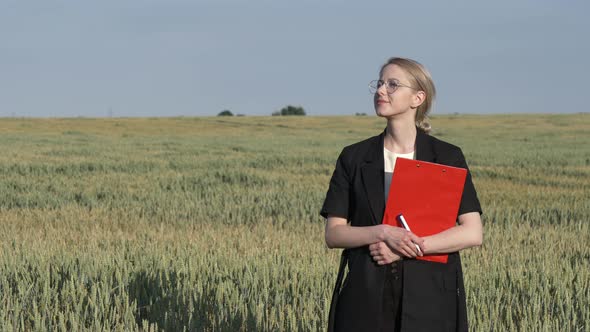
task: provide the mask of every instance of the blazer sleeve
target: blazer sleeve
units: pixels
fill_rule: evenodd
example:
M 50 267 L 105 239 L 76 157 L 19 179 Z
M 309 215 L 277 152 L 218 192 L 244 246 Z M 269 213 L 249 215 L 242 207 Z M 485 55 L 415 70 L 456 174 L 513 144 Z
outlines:
M 467 169 L 467 175 L 465 181 L 462 197 L 460 204 L 458 215 L 459 215 L 471 212 L 478 212 L 482 215 L 482 209 L 474 186 L 472 181 L 471 174 L 468 167 L 464 156 L 461 150 L 459 150 L 459 157 L 457 161 L 457 167 L 459 167 Z
M 320 215 L 326 218 L 330 215 L 336 216 L 348 219 L 349 209 L 349 197 L 351 185 L 351 180 L 349 166 L 345 161 L 345 152 L 343 150 L 338 158 L 334 171 L 332 175 L 326 197 L 320 212 Z

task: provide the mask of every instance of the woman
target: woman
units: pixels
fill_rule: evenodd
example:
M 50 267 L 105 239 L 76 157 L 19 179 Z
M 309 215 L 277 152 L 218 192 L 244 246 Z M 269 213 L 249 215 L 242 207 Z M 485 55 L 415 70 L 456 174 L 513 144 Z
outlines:
M 430 129 L 428 116 L 435 94 L 435 88 L 430 75 L 421 64 L 409 59 L 391 58 L 381 67 L 379 80 L 371 83 L 376 114 L 387 120 L 387 127 L 382 134 L 344 148 L 338 159 L 321 212 L 326 219 L 325 238 L 328 248 L 345 248 L 331 308 L 329 330 L 344 331 L 464 331 L 468 330 L 465 297 L 459 250 L 482 244 L 481 208 L 469 172 L 466 178 L 456 226 L 438 234 L 421 238 L 402 228 L 381 224 L 394 163 L 397 156 L 465 168 L 467 164 L 460 148 L 427 135 Z M 412 259 L 416 256 L 448 252 L 448 263 L 444 264 Z M 341 290 L 339 284 L 347 261 L 349 271 Z

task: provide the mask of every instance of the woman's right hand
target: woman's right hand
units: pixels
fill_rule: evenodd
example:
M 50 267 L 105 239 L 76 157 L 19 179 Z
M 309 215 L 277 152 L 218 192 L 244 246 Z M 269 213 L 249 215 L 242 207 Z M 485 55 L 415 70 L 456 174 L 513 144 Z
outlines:
M 389 247 L 406 257 L 413 258 L 418 256 L 422 256 L 423 243 L 423 239 L 422 239 L 411 232 L 399 227 L 389 226 L 391 225 L 382 224 L 377 227 L 379 232 L 378 237 L 381 241 L 385 242 Z M 415 243 L 420 247 L 420 251 L 417 250 Z
M 390 247 L 384 242 L 377 242 L 369 246 L 370 254 L 375 262 L 380 265 L 390 264 L 400 259 L 401 257 L 392 251 Z

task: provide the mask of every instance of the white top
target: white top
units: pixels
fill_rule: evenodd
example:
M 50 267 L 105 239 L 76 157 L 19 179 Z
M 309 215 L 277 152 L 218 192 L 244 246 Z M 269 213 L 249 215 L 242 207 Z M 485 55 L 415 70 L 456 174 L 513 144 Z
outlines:
M 399 157 L 409 159 L 414 159 L 414 151 L 404 154 L 398 154 L 390 151 L 384 148 L 384 170 L 385 174 L 384 179 L 384 186 L 385 202 L 387 202 L 388 196 L 389 191 L 396 160 Z

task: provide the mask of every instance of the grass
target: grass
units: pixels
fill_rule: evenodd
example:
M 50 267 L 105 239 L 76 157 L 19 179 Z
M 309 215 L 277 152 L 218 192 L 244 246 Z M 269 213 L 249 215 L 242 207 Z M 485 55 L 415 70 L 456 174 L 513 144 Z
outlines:
M 258 117 L 214 118 L 66 119 L 0 119 L 0 251 L 0 330 L 131 330 L 144 331 L 175 330 L 207 331 L 230 330 L 324 330 L 340 251 L 325 249 L 322 218 L 318 215 L 338 153 L 344 146 L 382 132 L 385 122 L 374 117 Z M 484 211 L 485 245 L 463 252 L 469 318 L 473 331 L 505 330 L 590 330 L 590 208 L 590 114 L 528 115 L 440 116 L 433 118 L 434 135 L 462 147 L 467 158 Z

